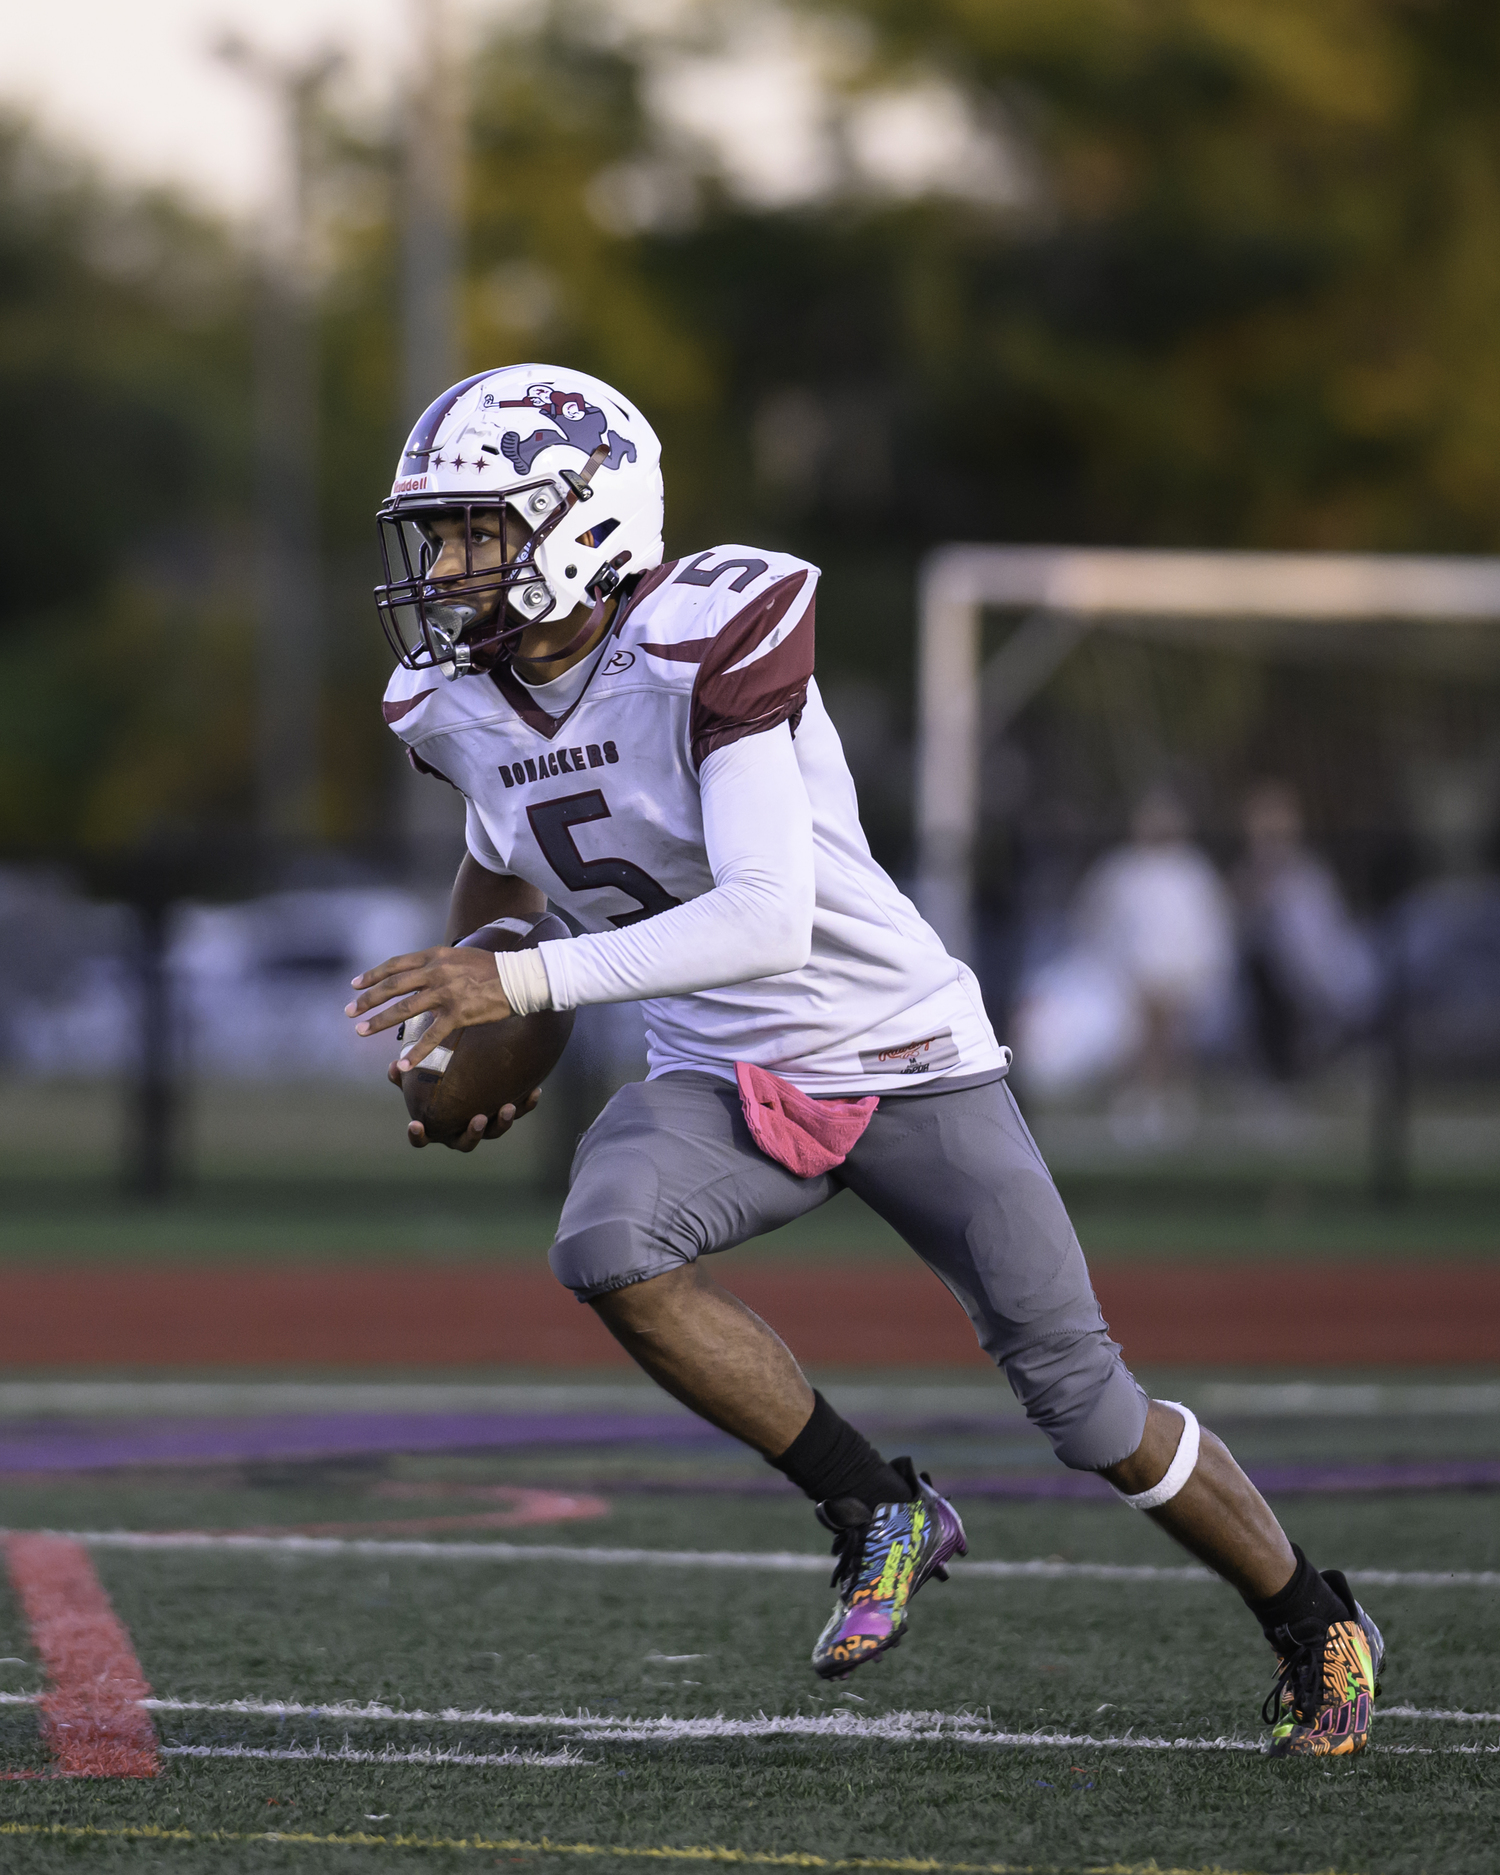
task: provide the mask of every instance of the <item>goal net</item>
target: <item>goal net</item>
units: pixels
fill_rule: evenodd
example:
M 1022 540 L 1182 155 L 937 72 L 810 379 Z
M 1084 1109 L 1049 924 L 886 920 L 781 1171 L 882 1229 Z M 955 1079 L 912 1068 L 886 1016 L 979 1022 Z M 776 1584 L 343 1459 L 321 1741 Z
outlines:
M 1148 863 L 1150 850 L 1191 848 L 1218 880 L 1220 933 L 1219 1008 L 1195 1011 L 1179 1048 L 1262 1084 L 1297 1080 L 1333 1060 L 1359 1066 L 1375 1120 L 1377 1158 L 1401 1159 L 1411 1078 L 1465 1088 L 1474 1149 L 1500 1148 L 1491 1090 L 1500 1086 L 1500 893 L 1494 838 L 1500 811 L 1500 560 L 1399 556 L 1175 552 L 950 545 L 929 555 L 920 582 L 915 818 L 917 902 L 956 954 L 974 962 L 1018 1052 L 1016 1080 L 1044 1103 L 1075 1107 L 1112 1085 L 1152 1078 L 1153 1035 L 1176 1019 L 1150 986 L 1152 931 L 1191 976 L 1192 867 Z M 1120 955 L 1136 944 L 1136 985 L 1121 985 Z M 1102 928 L 1114 933 L 1113 989 L 1102 966 Z M 1298 990 L 1297 970 L 1324 975 L 1322 1021 L 1311 979 Z M 1280 851 L 1280 900 L 1265 886 Z M 1287 882 L 1295 849 L 1301 897 Z

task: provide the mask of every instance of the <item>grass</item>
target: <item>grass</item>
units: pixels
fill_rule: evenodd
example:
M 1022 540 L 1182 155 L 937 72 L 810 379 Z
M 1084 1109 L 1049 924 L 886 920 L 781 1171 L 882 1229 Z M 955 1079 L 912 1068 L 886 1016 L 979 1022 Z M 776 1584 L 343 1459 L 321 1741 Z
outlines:
M 468 1155 L 407 1149 L 395 1092 L 381 1084 L 201 1084 L 190 1089 L 180 1181 L 167 1201 L 143 1201 L 122 1188 L 124 1091 L 110 1083 L 38 1083 L 0 1076 L 0 1169 L 8 1199 L 0 1225 L 0 1264 L 46 1258 L 327 1260 L 537 1256 L 552 1239 L 573 1119 L 548 1102 L 502 1143 Z M 1404 1257 L 1490 1255 L 1500 1251 L 1500 1183 L 1493 1154 L 1475 1170 L 1420 1169 L 1407 1203 L 1393 1207 L 1374 1204 L 1358 1168 L 1330 1174 L 1302 1161 L 1244 1157 L 1236 1164 L 1197 1162 L 1189 1155 L 1127 1163 L 1071 1155 L 1043 1117 L 1036 1122 L 1087 1251 L 1093 1257 L 1294 1255 Z M 895 1233 L 848 1193 L 762 1242 L 754 1255 L 790 1258 L 909 1255 Z
M 0 1266 L 42 1261 L 406 1261 L 481 1257 L 535 1260 L 551 1241 L 561 1197 L 538 1184 L 546 1136 L 525 1134 L 469 1155 L 410 1151 L 392 1131 L 388 1103 L 359 1090 L 298 1090 L 278 1109 L 265 1090 L 220 1090 L 202 1125 L 215 1128 L 223 1148 L 199 1158 L 194 1174 L 162 1202 L 133 1197 L 120 1183 L 108 1104 L 98 1088 L 76 1090 L 76 1108 L 55 1088 L 29 1105 L 0 1083 L 0 1172 L 8 1197 L 0 1225 Z M 1422 1183 L 1401 1207 L 1378 1207 L 1357 1183 L 1321 1184 L 1284 1176 L 1206 1179 L 1145 1169 L 1129 1174 L 1062 1170 L 1059 1181 L 1086 1250 L 1092 1258 L 1285 1256 L 1402 1258 L 1488 1256 L 1500 1253 L 1500 1184 Z M 904 1260 L 911 1254 L 892 1229 L 848 1192 L 755 1245 L 754 1257 L 796 1260 L 858 1256 Z
M 293 1184 L 274 1176 L 205 1179 L 162 1204 L 133 1199 L 106 1180 L 10 1177 L 0 1229 L 0 1266 L 63 1258 L 71 1261 L 403 1262 L 481 1257 L 535 1261 L 551 1241 L 560 1204 L 532 1191 L 471 1182 L 468 1165 L 450 1165 L 448 1185 L 414 1188 L 341 1178 Z M 1382 1210 L 1355 1194 L 1299 1195 L 1290 1203 L 1284 1190 L 1196 1194 L 1167 1184 L 1063 1180 L 1063 1192 L 1090 1259 L 1292 1257 L 1457 1258 L 1500 1255 L 1500 1204 L 1488 1195 L 1449 1191 L 1420 1193 L 1399 1210 Z M 761 1240 L 746 1254 L 769 1259 L 909 1258 L 910 1252 L 893 1230 L 848 1192 L 807 1217 Z
M 190 1838 L 0 1836 L 3 1866 L 253 1870 L 633 1866 L 640 1852 L 719 1847 L 747 1857 L 920 1858 L 955 1864 L 1489 1875 L 1500 1755 L 1453 1755 L 1445 1746 L 1500 1743 L 1500 1728 L 1387 1718 L 1375 1742 L 1437 1748 L 1429 1755 L 1373 1755 L 1349 1764 L 1274 1764 L 1255 1754 L 815 1738 L 586 1739 L 547 1725 L 401 1724 L 324 1716 L 160 1713 L 157 1727 L 167 1743 L 336 1750 L 574 1751 L 583 1761 L 554 1767 L 172 1759 L 155 1782 L 0 1784 L 0 1826 L 185 1830 Z M 964 1579 L 924 1589 L 904 1648 L 842 1686 L 818 1683 L 805 1661 L 829 1598 L 819 1575 L 338 1555 L 100 1550 L 94 1560 L 158 1696 L 215 1701 L 383 1702 L 404 1707 L 623 1718 L 972 1712 L 1011 1732 L 1253 1738 L 1270 1658 L 1236 1597 L 1211 1582 Z M 384 1480 L 539 1481 L 536 1454 L 487 1455 L 7 1481 L 4 1516 L 13 1527 L 261 1528 L 394 1513 Z M 1287 1524 L 1315 1559 L 1348 1567 L 1500 1569 L 1500 1496 L 1288 1500 Z M 1362 1592 L 1392 1644 L 1384 1702 L 1430 1709 L 1500 1710 L 1500 1591 L 1387 1587 Z M 798 1499 L 620 1494 L 596 1521 L 496 1535 L 522 1543 L 820 1551 L 821 1535 Z M 1170 1564 L 1181 1560 L 1149 1522 L 1109 1504 L 968 1504 L 972 1556 Z M 13 1603 L 1 1595 L 0 1690 L 26 1692 L 40 1683 Z M 0 1706 L 6 1766 L 41 1763 L 30 1708 Z M 1269 1420 L 1255 1434 L 1268 1454 L 1290 1455 L 1306 1428 Z M 592 1455 L 596 1484 L 640 1468 L 641 1454 Z M 267 1842 L 263 1833 L 381 1837 L 385 1843 Z M 1326 1444 L 1363 1451 L 1369 1427 L 1331 1425 Z M 964 1460 L 934 1439 L 918 1449 L 924 1463 Z M 1429 1421 L 1429 1449 L 1450 1449 L 1454 1426 Z M 394 1836 L 496 1846 L 401 1848 Z M 516 1844 L 602 1848 L 583 1857 Z

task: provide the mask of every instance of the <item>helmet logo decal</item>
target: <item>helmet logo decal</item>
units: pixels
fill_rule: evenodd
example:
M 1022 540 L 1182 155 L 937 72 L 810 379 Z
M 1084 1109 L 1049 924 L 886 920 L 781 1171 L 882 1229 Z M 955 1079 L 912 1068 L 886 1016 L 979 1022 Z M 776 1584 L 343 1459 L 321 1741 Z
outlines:
M 635 462 L 638 451 L 632 441 L 607 428 L 605 413 L 578 391 L 558 391 L 548 383 L 531 385 L 522 399 L 500 399 L 486 392 L 481 406 L 486 413 L 505 408 L 528 409 L 545 418 L 556 428 L 535 430 L 524 439 L 513 429 L 500 437 L 500 450 L 520 474 L 529 474 L 538 456 L 551 447 L 571 446 L 587 456 L 607 443 L 609 452 L 600 466 L 615 470 L 625 461 Z

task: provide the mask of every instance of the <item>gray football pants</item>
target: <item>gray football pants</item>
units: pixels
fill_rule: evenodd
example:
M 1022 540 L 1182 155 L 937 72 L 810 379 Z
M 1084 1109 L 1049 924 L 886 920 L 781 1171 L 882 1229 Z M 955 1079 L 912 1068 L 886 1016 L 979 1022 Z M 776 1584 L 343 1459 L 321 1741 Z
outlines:
M 1058 1192 L 1003 1079 L 958 1091 L 885 1097 L 846 1161 L 830 1173 L 803 1180 L 761 1152 L 749 1134 L 735 1085 L 704 1073 L 680 1072 L 621 1088 L 579 1143 L 550 1261 L 558 1280 L 586 1300 L 669 1271 L 788 1223 L 848 1187 L 892 1225 L 955 1296 L 1033 1423 L 1049 1437 L 1061 1462 L 1075 1469 L 1099 1470 L 1135 1452 L 1143 1434 L 1147 1399 L 1126 1368 L 1099 1310 L 1081 1250 Z

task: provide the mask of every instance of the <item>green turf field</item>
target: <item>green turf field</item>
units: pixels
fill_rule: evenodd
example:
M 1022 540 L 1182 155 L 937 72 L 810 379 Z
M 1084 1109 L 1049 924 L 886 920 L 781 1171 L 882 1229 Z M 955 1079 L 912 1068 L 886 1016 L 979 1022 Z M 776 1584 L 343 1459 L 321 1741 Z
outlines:
M 1376 1750 L 1357 1763 L 1272 1764 L 1255 1751 L 1270 1656 L 1230 1591 L 1194 1576 L 1149 1522 L 1113 1505 L 973 1501 L 965 1507 L 975 1565 L 1047 1559 L 1063 1574 L 1019 1577 L 964 1573 L 922 1592 L 904 1648 L 843 1686 L 818 1683 L 805 1660 L 829 1599 L 820 1569 L 758 1565 L 766 1551 L 815 1558 L 821 1535 L 795 1497 L 705 1494 L 697 1483 L 764 1480 L 758 1461 L 618 1449 L 578 1456 L 477 1454 L 149 1471 L 6 1482 L 6 1523 L 68 1530 L 261 1532 L 464 1505 L 487 1485 L 544 1484 L 603 1492 L 608 1512 L 587 1522 L 427 1539 L 438 1553 L 405 1554 L 390 1537 L 321 1551 L 95 1547 L 91 1555 L 154 1690 L 166 1768 L 156 1781 L 0 1783 L 0 1826 L 88 1834 L 0 1834 L 0 1866 L 322 1870 L 572 1865 L 613 1868 L 698 1850 L 801 1866 L 886 1861 L 1060 1869 L 1136 1868 L 1489 1875 L 1500 1776 L 1500 1582 L 1361 1585 L 1391 1644 Z M 1500 1496 L 1436 1493 L 1286 1499 L 1278 1508 L 1313 1557 L 1350 1570 L 1500 1572 Z M 1238 1381 L 1240 1414 L 1219 1420 L 1247 1457 L 1495 1450 L 1494 1415 L 1472 1389 L 1326 1397 L 1353 1409 L 1299 1417 L 1276 1394 Z M 18 1610 L 0 1594 L 0 1735 L 7 1769 L 43 1769 L 29 1694 L 40 1685 Z M 938 1468 L 974 1466 L 975 1434 L 930 1434 L 917 1455 Z M 1169 1573 L 1109 1580 L 1065 1570 L 1086 1564 L 1158 1565 Z M 739 1559 L 715 1568 L 640 1553 L 725 1550 Z M 887 1393 L 931 1417 L 936 1391 Z M 1220 1381 L 1176 1382 L 1207 1408 Z M 639 1411 L 653 1396 L 613 1387 L 607 1397 Z M 638 1552 L 633 1558 L 580 1559 L 595 1548 Z
M 533 1261 L 546 1254 L 557 1216 L 558 1202 L 528 1191 L 468 1185 L 465 1165 L 440 1193 L 329 1180 L 300 1189 L 271 1178 L 207 1180 L 162 1204 L 146 1204 L 123 1196 L 107 1182 L 11 1181 L 0 1226 L 0 1263 L 39 1263 L 51 1258 L 206 1263 L 222 1260 L 320 1262 L 497 1257 Z M 1255 1190 L 1200 1193 L 1149 1182 L 1063 1180 L 1063 1191 L 1086 1251 L 1094 1260 L 1173 1256 L 1193 1261 L 1258 1254 L 1397 1258 L 1485 1256 L 1500 1253 L 1500 1203 L 1488 1195 L 1449 1191 L 1421 1192 L 1397 1212 L 1376 1207 L 1357 1194 L 1330 1194 L 1286 1205 L 1285 1194 Z M 755 1258 L 844 1259 L 852 1252 L 906 1262 L 912 1253 L 883 1221 L 847 1192 L 807 1218 L 756 1242 Z
M 1179 1568 L 1182 1560 L 1148 1523 L 1111 1504 L 967 1501 L 974 1563 L 1048 1561 L 1063 1573 L 1004 1577 L 975 1570 L 923 1591 L 905 1647 L 844 1687 L 822 1686 L 805 1663 L 830 1599 L 818 1567 L 766 1568 L 755 1557 L 784 1550 L 813 1563 L 823 1539 L 795 1497 L 755 1494 L 769 1473 L 751 1453 L 669 1444 L 161 1467 L 0 1480 L 0 1522 L 16 1530 L 269 1533 L 486 1509 L 504 1489 L 598 1494 L 605 1513 L 586 1522 L 363 1539 L 373 1548 L 90 1550 L 155 1693 L 165 1769 L 153 1782 L 0 1781 L 0 1868 L 350 1869 L 632 1866 L 708 1859 L 751 1866 L 1328 1871 L 1359 1875 L 1490 1875 L 1500 1767 L 1500 1583 L 1361 1586 L 1392 1647 L 1375 1751 L 1354 1764 L 1272 1764 L 1257 1753 L 1270 1656 L 1230 1592 L 1190 1576 L 1067 1574 L 1077 1563 Z M 195 1180 L 161 1205 L 120 1198 L 111 1105 L 99 1089 L 32 1103 L 2 1097 L 0 1262 L 410 1259 L 544 1254 L 557 1206 L 539 1187 L 546 1133 L 511 1156 L 411 1155 L 384 1134 L 385 1104 L 343 1097 L 331 1108 L 223 1089 L 199 1111 Z M 1092 1256 L 1482 1257 L 1500 1250 L 1495 1174 L 1422 1178 L 1402 1208 L 1374 1206 L 1350 1162 L 1334 1177 L 1064 1161 L 1060 1182 Z M 1143 1375 L 1155 1394 L 1192 1402 L 1250 1464 L 1500 1459 L 1494 1376 L 1341 1374 L 1305 1411 L 1293 1375 Z M 30 1425 L 198 1414 L 412 1410 L 563 1410 L 570 1377 L 511 1372 L 391 1386 L 386 1379 L 151 1382 L 31 1378 L 0 1382 L 0 1412 Z M 1365 1492 L 1277 1505 L 1314 1560 L 1370 1572 L 1500 1572 L 1500 1493 Z M 940 1477 L 1042 1475 L 1053 1463 L 998 1382 L 913 1373 L 819 1378 L 856 1420 L 906 1403 L 927 1428 L 910 1449 Z M 0 1586 L 0 1767 L 46 1771 L 31 1696 L 41 1683 L 25 1622 Z M 910 1257 L 888 1229 L 848 1196 L 754 1250 L 758 1258 Z M 661 1412 L 661 1396 L 625 1378 L 573 1388 L 602 1411 Z M 595 1549 L 730 1552 L 733 1566 L 576 1558 Z M 983 1435 L 958 1423 L 978 1409 L 996 1421 Z M 77 1152 L 65 1129 L 74 1116 L 92 1144 Z M 496 1545 L 569 1552 L 517 1558 Z
M 194 1089 L 185 1131 L 189 1150 L 180 1186 L 166 1202 L 142 1202 L 120 1189 L 123 1092 L 105 1083 L 31 1085 L 0 1077 L 0 1174 L 8 1194 L 0 1224 L 0 1262 L 66 1258 L 292 1260 L 498 1256 L 535 1257 L 549 1244 L 560 1200 L 548 1186 L 563 1146 L 556 1115 L 542 1109 L 501 1144 L 466 1156 L 435 1150 L 413 1153 L 400 1138 L 401 1112 L 392 1089 L 354 1085 L 210 1085 Z M 1358 1151 L 1312 1159 L 1279 1157 L 1250 1138 L 1236 1158 L 1179 1152 L 1134 1160 L 1078 1147 L 1075 1122 L 1036 1121 L 1088 1254 L 1099 1257 L 1285 1254 L 1410 1257 L 1483 1255 L 1500 1251 L 1500 1126 L 1486 1097 L 1472 1096 L 1475 1112 L 1447 1111 L 1443 1125 L 1469 1129 L 1479 1146 L 1461 1161 L 1431 1150 L 1419 1158 L 1410 1199 L 1398 1207 L 1374 1203 Z M 904 1259 L 910 1254 L 891 1230 L 849 1194 L 757 1245 L 756 1257 L 868 1254 Z

